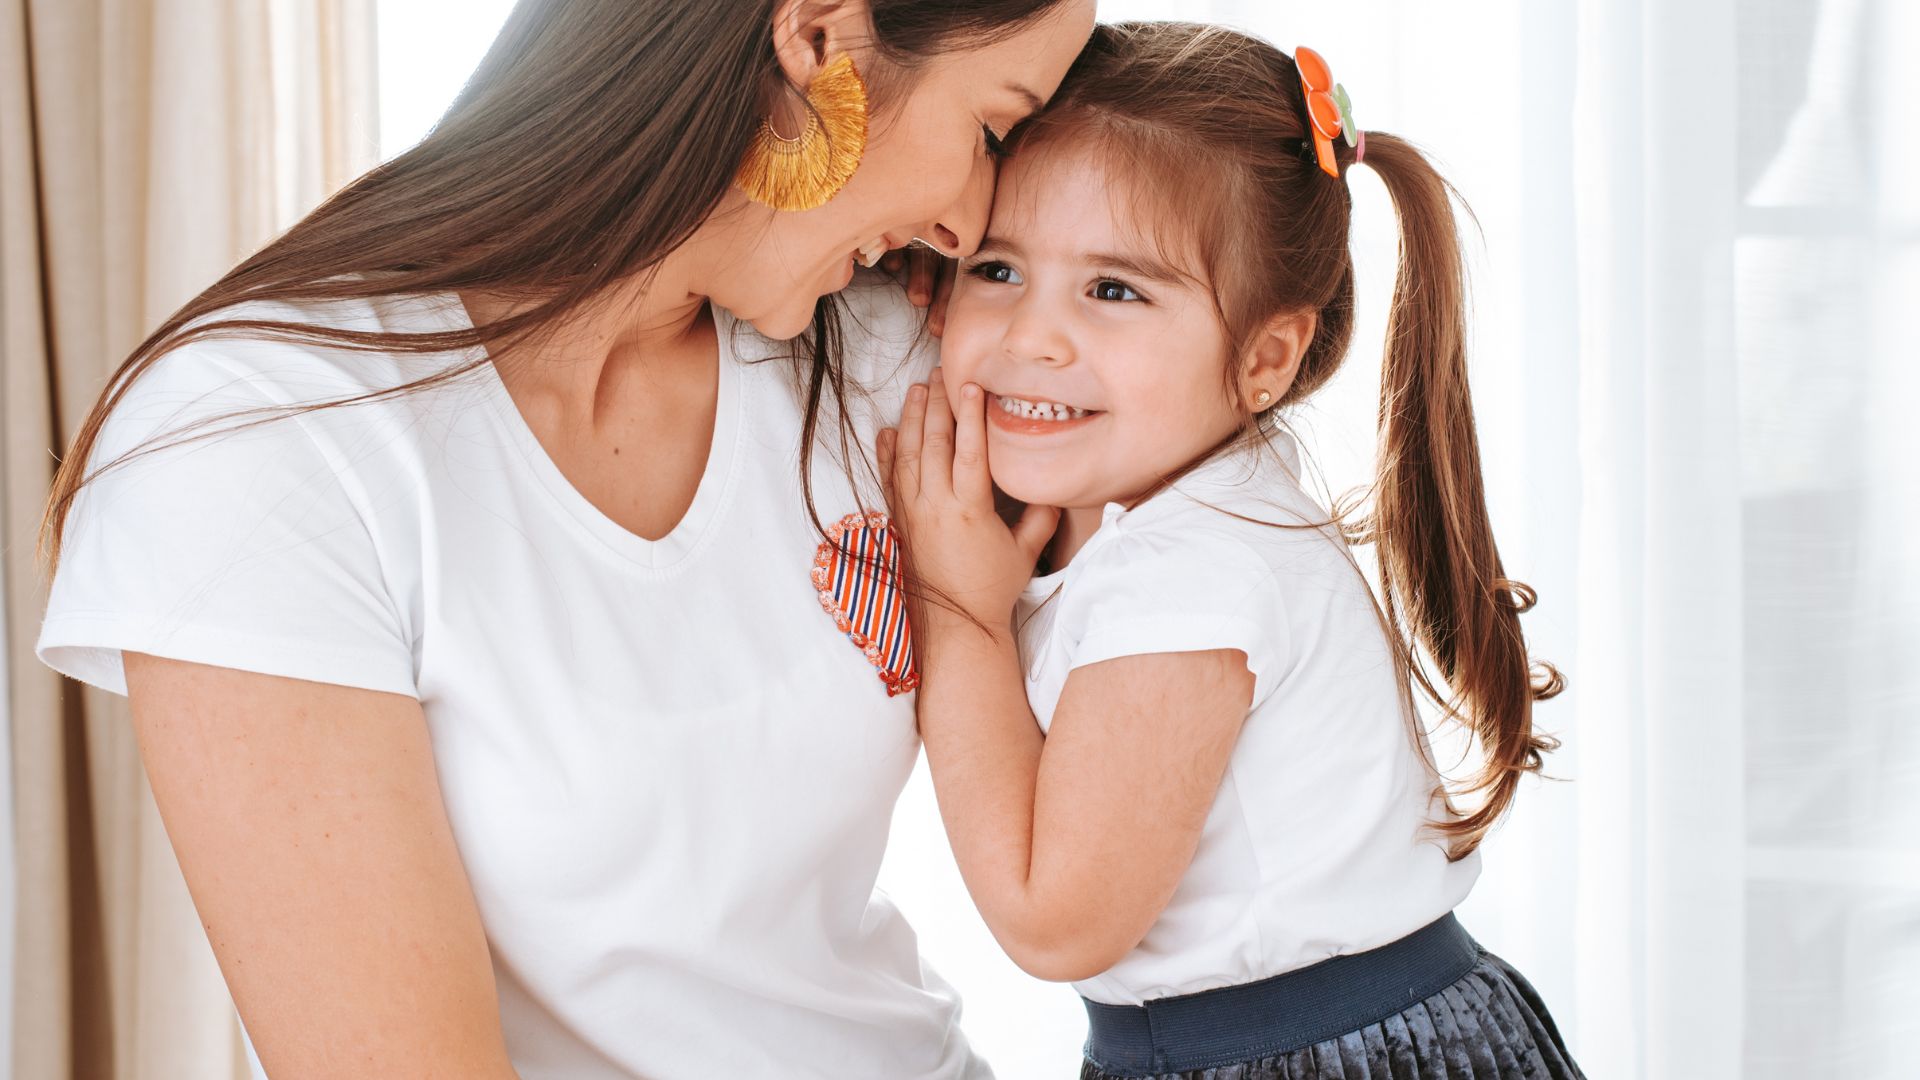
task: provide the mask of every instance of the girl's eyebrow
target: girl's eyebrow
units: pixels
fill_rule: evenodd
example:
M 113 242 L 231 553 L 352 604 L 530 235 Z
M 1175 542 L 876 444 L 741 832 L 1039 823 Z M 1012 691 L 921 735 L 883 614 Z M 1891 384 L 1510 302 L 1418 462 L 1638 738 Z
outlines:
M 1103 253 L 1092 253 L 1083 257 L 1083 261 L 1093 266 L 1115 269 L 1130 276 L 1169 285 L 1181 286 L 1191 282 L 1191 277 L 1159 261 L 1121 254 Z
M 1019 245 L 1008 239 L 992 235 L 984 236 L 971 258 L 976 259 L 989 254 L 1001 254 L 1017 256 L 1023 253 Z

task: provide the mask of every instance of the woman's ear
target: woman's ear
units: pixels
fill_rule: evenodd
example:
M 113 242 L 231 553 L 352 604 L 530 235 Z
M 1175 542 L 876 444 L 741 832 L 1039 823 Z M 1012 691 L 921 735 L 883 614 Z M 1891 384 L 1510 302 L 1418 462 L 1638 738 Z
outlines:
M 773 12 L 773 46 L 777 61 L 789 84 L 803 94 L 815 76 L 828 62 L 843 54 L 853 53 L 858 67 L 869 54 L 871 31 L 870 9 L 867 0 L 779 0 Z
M 1296 377 L 1300 363 L 1317 327 L 1317 315 L 1307 312 L 1271 316 L 1262 326 L 1250 350 L 1241 382 L 1242 400 L 1256 412 L 1262 412 L 1282 399 Z

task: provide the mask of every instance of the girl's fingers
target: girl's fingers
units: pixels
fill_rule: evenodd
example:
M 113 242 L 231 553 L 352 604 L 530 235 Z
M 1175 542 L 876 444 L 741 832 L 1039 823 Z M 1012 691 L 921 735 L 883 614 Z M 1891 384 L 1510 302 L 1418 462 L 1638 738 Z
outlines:
M 883 498 L 891 512 L 897 513 L 897 502 L 893 477 L 896 433 L 890 428 L 882 428 L 876 436 L 876 455 Z
M 925 415 L 921 441 L 921 458 L 918 476 L 921 489 L 945 494 L 952 491 L 953 446 L 954 432 L 953 417 L 940 366 L 935 366 L 931 372 L 926 392 Z
M 910 302 L 917 306 L 927 306 L 936 297 L 936 281 L 943 258 L 937 251 L 916 245 L 907 249 L 907 289 Z
M 933 338 L 943 337 L 947 310 L 957 276 L 958 262 L 944 257 L 939 260 L 929 309 L 928 328 Z
M 1012 530 L 1015 541 L 1024 558 L 1031 563 L 1036 563 L 1057 529 L 1061 511 L 1056 507 L 1028 504 L 1023 511 L 1020 518 Z
M 959 411 L 956 417 L 952 479 L 954 492 L 962 501 L 989 508 L 992 504 L 992 484 L 988 467 L 985 425 L 985 395 L 978 385 L 969 382 L 961 388 Z
M 892 476 L 898 495 L 908 498 L 916 496 L 919 490 L 924 423 L 929 394 L 926 385 L 916 384 L 909 388 L 894 440 Z

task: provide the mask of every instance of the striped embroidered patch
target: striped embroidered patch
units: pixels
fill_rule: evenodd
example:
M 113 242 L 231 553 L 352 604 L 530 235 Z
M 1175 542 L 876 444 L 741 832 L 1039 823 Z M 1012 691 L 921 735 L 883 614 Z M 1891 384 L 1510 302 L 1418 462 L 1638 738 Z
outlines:
M 885 513 L 859 513 L 848 515 L 828 531 L 828 539 L 818 546 L 810 575 L 823 608 L 837 627 L 873 663 L 890 696 L 909 692 L 919 685 L 904 594 L 899 585 L 899 541 Z

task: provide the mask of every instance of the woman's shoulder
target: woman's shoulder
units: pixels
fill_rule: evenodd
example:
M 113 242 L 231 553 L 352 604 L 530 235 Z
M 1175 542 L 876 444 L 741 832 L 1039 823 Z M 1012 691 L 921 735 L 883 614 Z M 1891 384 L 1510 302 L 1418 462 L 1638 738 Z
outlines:
M 471 329 L 457 296 L 449 295 L 391 296 L 322 301 L 244 301 L 199 318 L 185 327 L 186 342 L 162 355 L 142 378 L 185 379 L 220 371 L 248 381 L 263 395 L 283 404 L 301 404 L 317 393 L 335 394 L 390 389 L 463 358 L 452 350 L 426 353 L 380 346 L 383 335 L 397 344 L 403 338 Z
M 313 307 L 249 304 L 218 312 L 209 323 L 232 323 L 166 352 L 124 387 L 101 429 L 89 461 L 88 480 L 72 503 L 38 648 L 43 661 L 79 679 L 124 694 L 123 650 L 238 669 L 399 693 L 413 693 L 420 561 L 414 557 L 423 504 L 418 458 L 440 441 L 392 401 L 352 407 L 304 409 L 395 386 L 392 357 L 348 351 L 310 339 L 279 340 L 267 327 L 376 330 L 406 324 L 381 317 L 374 304 Z
M 153 438 L 198 431 L 221 420 L 243 421 L 275 410 L 290 412 L 382 395 L 354 409 L 353 426 L 361 431 L 376 417 L 410 425 L 421 410 L 434 407 L 432 395 L 383 393 L 459 364 L 464 355 L 383 350 L 371 335 L 411 335 L 450 332 L 467 327 L 456 296 L 442 297 L 384 297 L 315 303 L 248 301 L 226 307 L 187 324 L 181 343 L 167 349 L 130 379 L 107 417 L 102 450 L 127 448 Z M 300 412 L 303 430 L 327 427 L 337 409 Z M 355 336 L 362 344 L 349 343 L 333 331 Z

